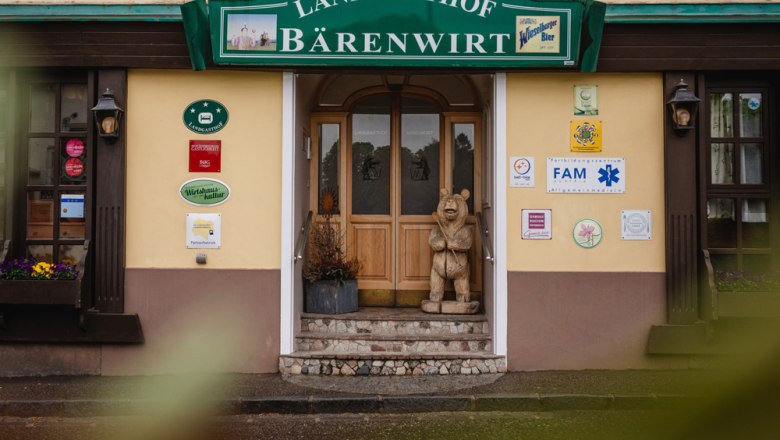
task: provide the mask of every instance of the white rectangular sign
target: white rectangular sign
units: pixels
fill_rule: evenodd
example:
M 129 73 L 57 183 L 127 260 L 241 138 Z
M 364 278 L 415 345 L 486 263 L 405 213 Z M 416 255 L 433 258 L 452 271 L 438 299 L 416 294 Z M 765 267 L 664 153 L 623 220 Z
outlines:
M 543 210 L 523 209 L 521 213 L 522 219 L 522 240 L 548 240 L 552 239 L 551 220 L 552 211 L 549 209 Z
M 547 193 L 603 193 L 607 194 L 624 193 L 626 189 L 626 167 L 624 158 L 575 158 L 547 157 Z
M 186 217 L 186 247 L 189 249 L 219 249 L 221 246 L 221 214 L 188 213 Z
M 651 220 L 651 210 L 621 210 L 621 240 L 651 240 L 652 229 Z
M 60 207 L 60 218 L 84 218 L 84 194 L 61 194 Z
M 510 187 L 535 187 L 535 166 L 533 157 L 518 157 L 514 156 L 510 158 L 510 167 L 509 171 L 510 181 Z

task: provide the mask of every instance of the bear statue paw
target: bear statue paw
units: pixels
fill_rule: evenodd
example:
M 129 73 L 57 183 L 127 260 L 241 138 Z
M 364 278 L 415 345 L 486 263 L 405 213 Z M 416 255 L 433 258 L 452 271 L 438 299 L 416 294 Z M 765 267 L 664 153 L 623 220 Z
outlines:
M 474 314 L 478 312 L 480 303 L 477 301 L 464 302 L 460 301 L 441 301 L 441 313 L 446 314 Z
M 423 300 L 421 306 L 423 312 L 428 313 L 441 313 L 441 307 L 442 301 L 427 300 Z

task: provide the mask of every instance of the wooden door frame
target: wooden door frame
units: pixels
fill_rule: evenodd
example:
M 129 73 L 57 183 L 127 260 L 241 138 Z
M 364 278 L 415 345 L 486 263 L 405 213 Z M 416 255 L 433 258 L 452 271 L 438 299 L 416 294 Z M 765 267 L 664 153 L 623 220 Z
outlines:
M 323 217 L 319 213 L 319 133 L 318 126 L 321 124 L 337 124 L 340 126 L 339 137 L 339 158 L 338 162 L 339 170 L 339 187 L 338 202 L 339 214 L 333 216 L 334 220 L 338 223 L 342 230 L 345 230 L 346 222 L 346 216 L 344 215 L 346 207 L 346 173 L 342 171 L 348 170 L 344 152 L 347 147 L 345 134 L 347 129 L 347 124 L 348 114 L 345 112 L 332 112 L 328 113 L 312 113 L 310 120 L 310 136 L 311 140 L 310 151 L 309 183 L 310 187 L 309 196 L 309 205 L 314 215 L 314 219 L 320 219 Z
M 383 88 L 374 88 L 370 93 L 365 91 L 359 92 L 349 99 L 350 105 L 346 118 L 346 134 L 345 138 L 347 146 L 345 150 L 346 168 L 346 194 L 345 223 L 347 234 L 347 250 L 349 255 L 356 255 L 358 236 L 358 230 L 384 230 L 385 234 L 384 245 L 385 256 L 383 274 L 372 278 L 364 278 L 358 280 L 359 290 L 379 290 L 394 291 L 395 262 L 393 257 L 396 253 L 395 243 L 393 239 L 394 227 L 394 208 L 397 202 L 396 195 L 393 189 L 396 185 L 396 155 L 393 146 L 397 141 L 396 118 L 396 111 L 400 101 L 397 93 L 390 92 Z M 390 144 L 389 184 L 390 188 L 389 199 L 389 214 L 383 216 L 360 214 L 352 215 L 352 176 L 353 164 L 352 139 L 354 106 L 364 98 L 381 95 L 388 95 L 390 99 Z M 383 220 L 378 220 L 377 217 L 387 217 Z
M 385 90 L 380 93 L 360 93 L 360 98 L 378 94 L 388 94 L 390 98 L 390 193 L 390 223 L 379 221 L 373 215 L 355 215 L 351 214 L 352 198 L 352 107 L 346 112 L 314 112 L 310 117 L 311 154 L 309 203 L 317 219 L 319 183 L 319 124 L 340 124 L 339 153 L 339 215 L 334 216 L 346 236 L 346 248 L 349 255 L 355 255 L 357 228 L 384 229 L 387 233 L 385 240 L 385 277 L 378 279 L 360 279 L 360 290 L 429 290 L 429 278 L 412 281 L 401 281 L 400 263 L 404 249 L 400 235 L 404 224 L 412 225 L 412 229 L 419 229 L 421 224 L 433 226 L 432 217 L 425 215 L 401 216 L 399 173 L 401 162 L 400 138 L 401 132 L 401 97 L 406 96 L 416 96 L 426 98 L 439 108 L 439 136 L 440 141 L 439 186 L 454 192 L 452 170 L 452 129 L 454 124 L 465 123 L 474 125 L 474 165 L 473 200 L 474 212 L 470 212 L 467 224 L 474 230 L 474 242 L 470 257 L 472 269 L 471 290 L 477 292 L 482 292 L 481 236 L 477 230 L 475 215 L 482 207 L 483 121 L 483 113 L 473 111 L 457 112 L 442 106 L 440 100 L 416 90 L 411 93 L 389 91 Z M 353 105 L 361 100 L 349 98 Z
M 471 270 L 470 288 L 472 292 L 483 292 L 482 277 L 482 236 L 476 225 L 476 213 L 482 210 L 482 193 L 482 165 L 484 151 L 482 126 L 483 112 L 443 112 L 445 128 L 444 147 L 448 152 L 453 143 L 452 132 L 453 124 L 464 123 L 473 123 L 475 128 L 474 135 L 473 193 L 470 195 L 473 199 L 473 212 L 470 212 L 466 224 L 472 228 L 473 234 L 473 242 L 470 254 Z M 453 187 L 453 174 L 445 171 L 445 188 L 449 189 L 451 193 L 461 192 Z M 453 155 L 444 153 L 445 170 L 452 170 Z
M 407 255 L 405 237 L 406 230 L 425 230 L 429 231 L 433 228 L 434 222 L 431 215 L 403 215 L 401 210 L 402 194 L 402 185 L 398 184 L 393 189 L 397 203 L 394 208 L 393 217 L 394 270 L 393 275 L 395 291 L 416 291 L 424 293 L 430 290 L 430 273 L 419 276 L 417 280 L 411 280 L 402 265 L 406 260 Z M 445 162 L 446 149 L 445 136 L 446 131 L 445 112 L 446 107 L 442 103 L 427 94 L 413 93 L 399 93 L 399 105 L 394 110 L 394 116 L 396 123 L 397 136 L 401 138 L 401 122 L 403 113 L 400 103 L 400 99 L 404 96 L 412 96 L 417 97 L 422 96 L 432 102 L 436 106 L 439 117 L 438 127 L 439 131 L 439 179 L 438 189 L 446 184 L 447 176 Z M 394 152 L 396 168 L 395 177 L 399 177 L 401 171 L 401 146 L 399 141 Z

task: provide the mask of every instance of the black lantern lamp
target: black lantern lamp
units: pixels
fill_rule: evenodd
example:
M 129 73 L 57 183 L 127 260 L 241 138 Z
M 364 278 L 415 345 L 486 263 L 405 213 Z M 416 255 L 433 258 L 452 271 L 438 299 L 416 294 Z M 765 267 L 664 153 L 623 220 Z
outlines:
M 682 79 L 675 86 L 674 96 L 667 103 L 669 107 L 673 124 L 674 130 L 689 130 L 695 128 L 696 115 L 700 99 L 696 97 L 692 91 L 688 89 L 688 85 Z
M 99 136 L 102 138 L 112 141 L 119 137 L 119 131 L 120 123 L 123 112 L 122 108 L 117 106 L 113 93 L 107 88 L 98 101 L 97 105 L 92 109 Z

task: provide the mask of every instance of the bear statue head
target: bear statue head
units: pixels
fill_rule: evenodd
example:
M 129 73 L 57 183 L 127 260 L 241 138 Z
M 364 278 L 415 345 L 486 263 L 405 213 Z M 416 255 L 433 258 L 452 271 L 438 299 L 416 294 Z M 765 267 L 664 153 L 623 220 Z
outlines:
M 464 224 L 468 214 L 468 206 L 466 202 L 470 195 L 470 193 L 467 189 L 463 189 L 460 194 L 450 194 L 449 189 L 443 188 L 440 191 L 440 200 L 436 212 L 439 222 L 444 223 L 448 223 L 454 230 L 458 230 Z

